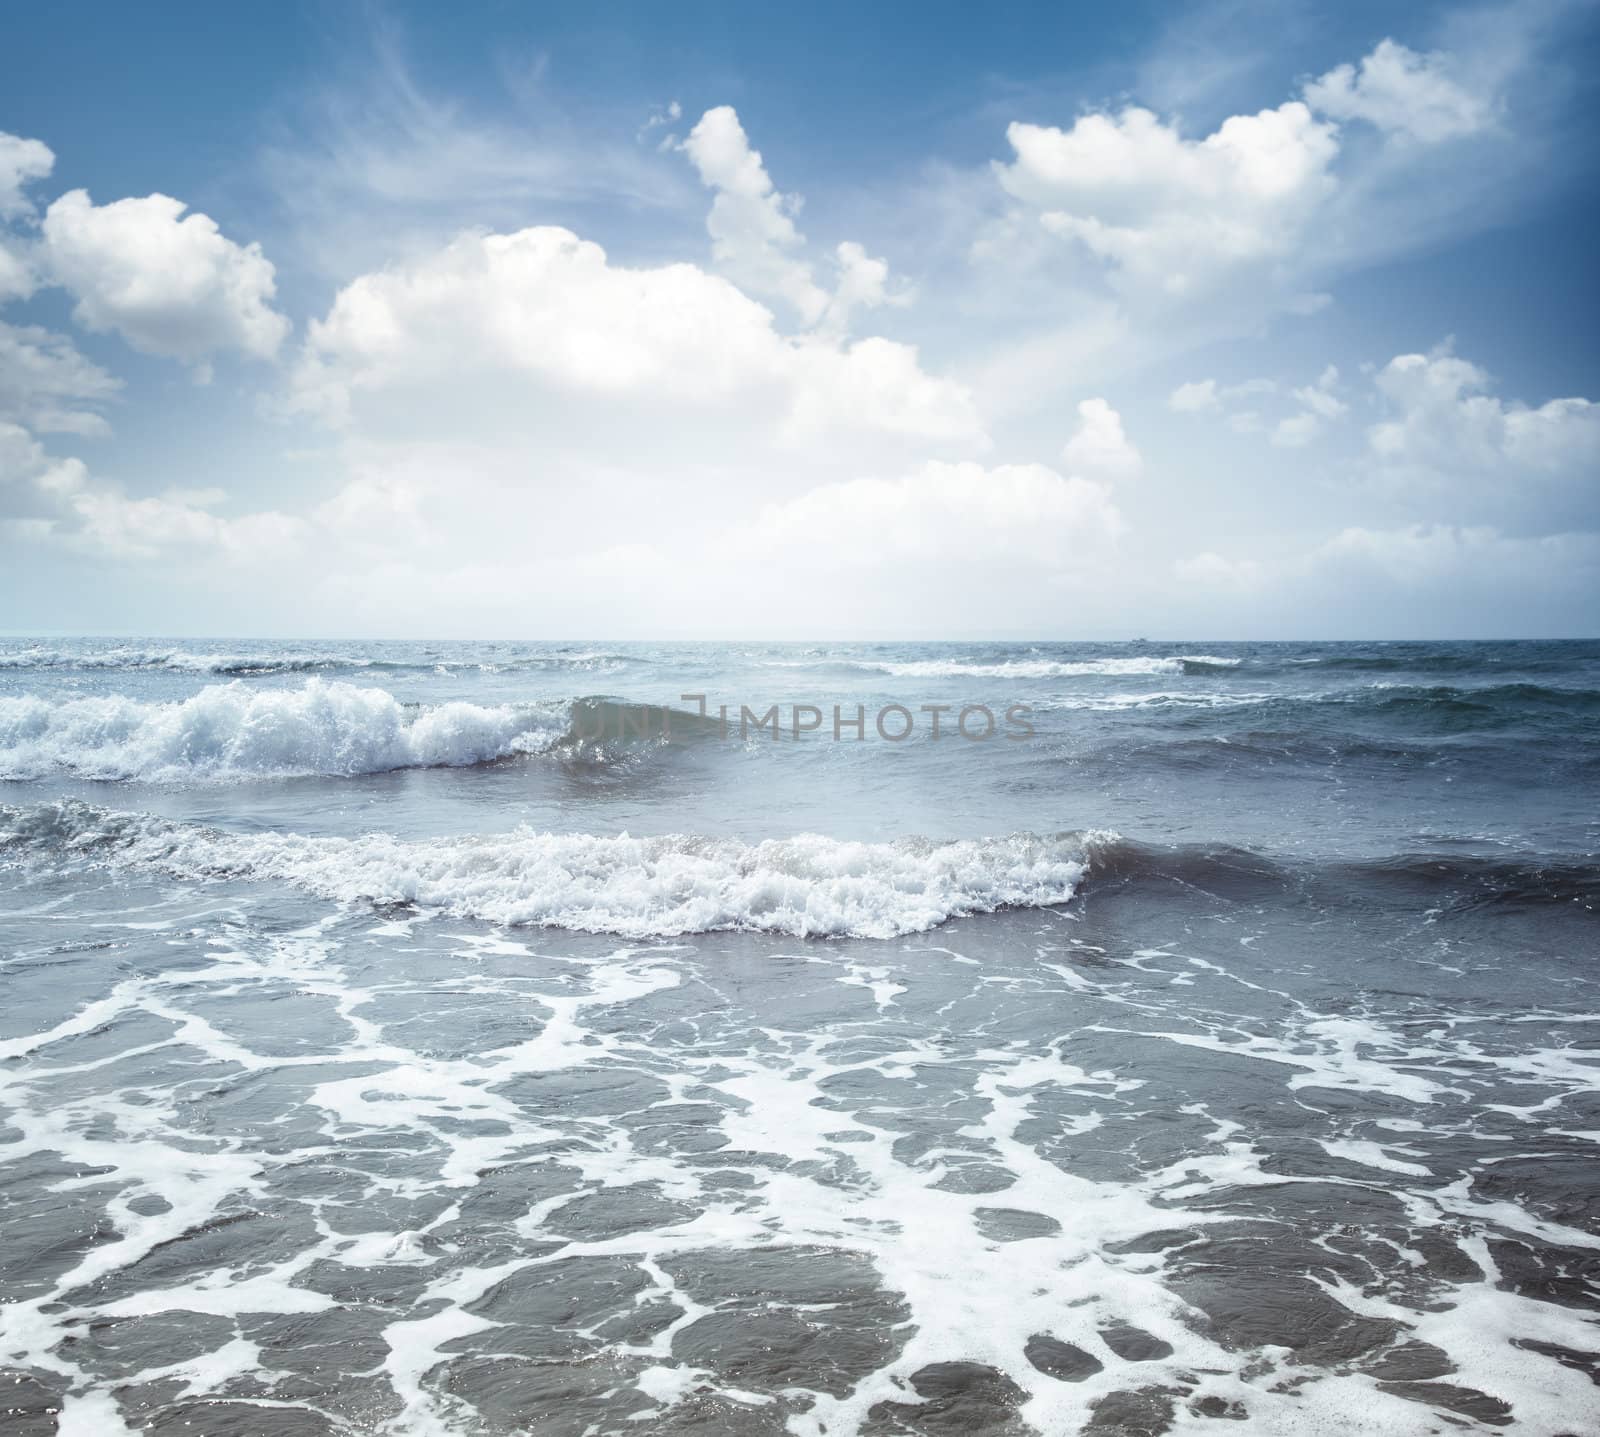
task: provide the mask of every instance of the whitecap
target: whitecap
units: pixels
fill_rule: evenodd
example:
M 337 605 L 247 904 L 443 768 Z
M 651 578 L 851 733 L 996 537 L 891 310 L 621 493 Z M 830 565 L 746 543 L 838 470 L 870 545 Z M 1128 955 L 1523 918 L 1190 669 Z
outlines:
M 548 748 L 565 730 L 565 717 L 512 705 L 486 706 L 460 702 L 409 708 L 383 689 L 312 679 L 298 689 L 257 690 L 240 681 L 208 687 L 186 700 L 150 704 L 115 694 L 59 700 L 32 695 L 0 698 L 0 779 L 33 779 L 61 770 L 84 778 L 164 782 L 274 775 L 354 775 L 409 767 L 468 765 Z

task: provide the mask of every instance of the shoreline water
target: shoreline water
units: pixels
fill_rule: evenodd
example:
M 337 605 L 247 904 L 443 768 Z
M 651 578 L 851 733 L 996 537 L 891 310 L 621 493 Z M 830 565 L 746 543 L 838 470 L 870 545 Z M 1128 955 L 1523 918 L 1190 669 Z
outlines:
M 65 644 L 66 663 L 0 665 L 0 994 L 1 1363 L 7 1432 L 162 1430 L 287 1434 L 570 1432 L 857 1433 L 1188 1431 L 1230 1418 L 1256 1432 L 1582 1432 L 1596 1412 L 1595 1254 L 1600 1251 L 1600 1008 L 1596 953 L 1599 645 L 1163 646 L 1134 674 L 1096 646 L 845 646 L 786 670 L 763 645 L 646 651 L 532 645 L 339 651 L 337 669 L 299 669 L 312 645 L 228 650 L 251 668 L 97 661 Z M 639 742 L 563 747 L 575 701 L 728 691 L 803 703 L 823 675 L 844 703 L 979 700 L 1007 664 L 1003 697 L 1034 705 L 1041 733 L 1032 743 Z

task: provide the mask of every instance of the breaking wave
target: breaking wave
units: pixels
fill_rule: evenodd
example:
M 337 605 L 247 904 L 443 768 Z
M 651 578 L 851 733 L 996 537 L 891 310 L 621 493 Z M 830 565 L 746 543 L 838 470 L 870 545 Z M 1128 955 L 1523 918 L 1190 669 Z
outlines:
M 0 697 L 0 779 L 34 779 L 59 771 L 90 779 L 162 782 L 298 775 L 348 776 L 410 767 L 467 765 L 546 750 L 567 733 L 567 718 L 546 708 L 454 702 L 424 707 L 404 705 L 386 690 L 312 678 L 299 689 L 256 689 L 238 681 L 212 686 L 181 702 L 147 703 L 116 695 L 54 701 L 34 696 Z
M 0 862 L 36 852 L 93 863 L 151 869 L 188 879 L 277 880 L 324 899 L 419 908 L 498 924 L 543 926 L 645 939 L 718 931 L 750 931 L 802 937 L 890 938 L 926 931 L 952 918 L 1014 907 L 1047 907 L 1069 902 L 1085 872 L 1088 839 L 1075 835 L 1025 835 L 944 842 L 909 839 L 888 843 L 848 842 L 811 834 L 754 843 L 680 835 L 646 838 L 517 830 L 504 834 L 412 842 L 381 833 L 347 838 L 275 833 L 240 835 L 68 801 L 25 809 L 0 807 Z
M 600 651 L 587 651 L 465 660 L 441 656 L 412 659 L 390 659 L 339 652 L 193 652 L 177 648 L 121 646 L 84 651 L 33 646 L 0 654 L 0 671 L 153 671 L 234 677 L 347 671 L 414 672 L 564 670 L 584 672 L 613 672 L 646 659 Z
M 1381 857 L 1313 861 L 1286 859 L 1235 846 L 1145 844 L 1105 830 L 937 841 L 912 836 L 889 842 L 859 842 L 808 834 L 755 841 L 676 834 L 651 837 L 532 830 L 415 840 L 380 832 L 345 838 L 278 832 L 236 834 L 189 822 L 64 801 L 23 807 L 0 805 L 0 871 L 41 859 L 57 872 L 63 863 L 159 872 L 183 879 L 281 882 L 316 897 L 517 926 L 539 926 L 650 940 L 723 930 L 805 937 L 895 938 L 932 929 L 951 919 L 1017 908 L 1048 908 L 1066 904 L 1084 888 L 1136 883 L 1205 891 L 1227 901 L 1253 903 L 1302 897 L 1316 904 L 1397 905 L 1437 917 L 1535 905 L 1600 910 L 1600 864 L 1592 855 L 1512 853 L 1495 856 L 1417 852 Z

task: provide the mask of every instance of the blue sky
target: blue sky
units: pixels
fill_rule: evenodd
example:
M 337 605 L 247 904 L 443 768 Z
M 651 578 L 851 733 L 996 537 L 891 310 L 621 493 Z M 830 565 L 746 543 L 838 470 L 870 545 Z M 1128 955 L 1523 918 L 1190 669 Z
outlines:
M 1594 263 L 1597 6 L 1572 2 L 1483 6 L 1261 5 L 1012 7 L 996 19 L 968 6 L 660 7 L 61 7 L 9 21 L 0 82 L 0 628 L 23 632 L 568 636 L 1340 636 L 1593 634 L 1600 605 L 1600 386 Z

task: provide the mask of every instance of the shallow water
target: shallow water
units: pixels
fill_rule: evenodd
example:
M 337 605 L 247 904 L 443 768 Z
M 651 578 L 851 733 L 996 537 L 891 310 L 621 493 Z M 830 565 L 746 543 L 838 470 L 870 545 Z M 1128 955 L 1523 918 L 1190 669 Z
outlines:
M 1594 841 L 1600 646 L 861 646 L 833 649 L 10 643 L 0 648 L 0 1086 L 0 1426 L 19 1433 L 1116 1433 L 1236 1430 L 1293 1433 L 1600 1430 L 1600 1046 Z M 1028 704 L 1032 740 L 586 736 L 571 703 L 588 694 L 685 710 L 685 692 L 739 705 Z

